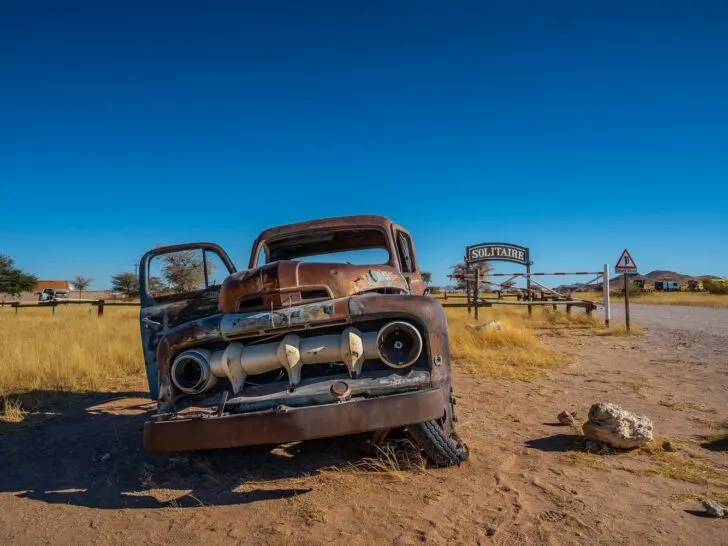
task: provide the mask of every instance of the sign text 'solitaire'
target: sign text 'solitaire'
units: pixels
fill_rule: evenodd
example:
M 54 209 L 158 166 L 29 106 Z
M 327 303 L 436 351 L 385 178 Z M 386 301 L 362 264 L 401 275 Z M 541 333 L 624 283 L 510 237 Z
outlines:
M 478 245 L 468 246 L 466 252 L 466 261 L 469 263 L 476 263 L 486 261 L 508 261 L 525 265 L 529 265 L 529 249 L 517 245 L 498 243 L 484 243 Z

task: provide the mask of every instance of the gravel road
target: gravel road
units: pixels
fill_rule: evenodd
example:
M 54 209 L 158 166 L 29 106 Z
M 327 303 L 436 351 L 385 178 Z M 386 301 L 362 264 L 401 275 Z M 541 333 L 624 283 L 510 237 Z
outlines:
M 648 335 L 658 337 L 663 345 L 679 350 L 689 349 L 695 353 L 695 357 L 702 359 L 706 358 L 728 364 L 728 309 L 684 306 L 637 304 L 630 304 L 631 322 L 648 330 Z M 618 302 L 612 305 L 612 324 L 617 325 L 624 324 L 624 302 Z

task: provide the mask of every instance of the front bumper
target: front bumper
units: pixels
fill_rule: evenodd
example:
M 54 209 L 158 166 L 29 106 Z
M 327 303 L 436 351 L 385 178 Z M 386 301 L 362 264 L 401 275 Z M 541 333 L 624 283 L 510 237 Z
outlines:
M 443 417 L 445 413 L 445 403 L 449 395 L 449 386 L 414 392 L 370 398 L 351 399 L 345 402 L 295 408 L 285 406 L 265 411 L 217 417 L 190 418 L 146 423 L 144 429 L 144 449 L 148 451 L 187 451 L 285 443 L 289 442 L 347 435 L 400 427 Z

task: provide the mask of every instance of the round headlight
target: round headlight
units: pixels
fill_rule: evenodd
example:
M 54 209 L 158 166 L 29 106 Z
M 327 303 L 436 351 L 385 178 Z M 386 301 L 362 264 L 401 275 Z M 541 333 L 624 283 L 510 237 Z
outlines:
M 421 353 L 423 345 L 422 338 L 419 332 L 412 324 L 401 321 L 397 321 L 386 324 L 379 332 L 377 338 L 377 349 L 380 359 L 387 365 L 394 368 L 403 368 L 411 365 L 418 359 Z

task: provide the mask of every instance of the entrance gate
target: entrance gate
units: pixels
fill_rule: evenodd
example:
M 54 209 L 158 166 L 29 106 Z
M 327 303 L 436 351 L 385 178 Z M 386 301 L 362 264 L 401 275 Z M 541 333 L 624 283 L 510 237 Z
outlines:
M 590 275 L 595 277 L 580 287 L 583 288 L 598 282 L 602 282 L 605 325 L 608 327 L 610 322 L 609 275 L 608 265 L 604 265 L 603 271 L 558 272 L 554 273 L 531 272 L 532 263 L 528 247 L 507 243 L 483 243 L 475 245 L 467 246 L 465 254 L 465 275 L 450 275 L 465 281 L 468 314 L 474 309 L 475 319 L 479 319 L 479 309 L 480 305 L 491 306 L 495 304 L 526 305 L 530 317 L 534 306 L 541 305 L 565 305 L 568 312 L 573 306 L 584 307 L 589 314 L 600 302 L 572 298 L 571 293 L 567 296 L 548 287 L 532 277 L 542 276 Z M 480 299 L 480 289 L 481 283 L 502 288 L 510 288 L 514 280 L 522 277 L 526 282 L 526 288 L 517 288 L 523 295 L 526 301 L 513 301 Z M 509 273 L 491 273 L 487 277 L 509 277 L 504 281 L 499 283 L 481 278 L 479 264 L 493 261 L 505 261 L 525 266 L 525 272 Z M 551 301 L 536 301 L 534 295 L 539 292 L 551 295 Z M 533 289 L 534 284 L 539 289 Z

